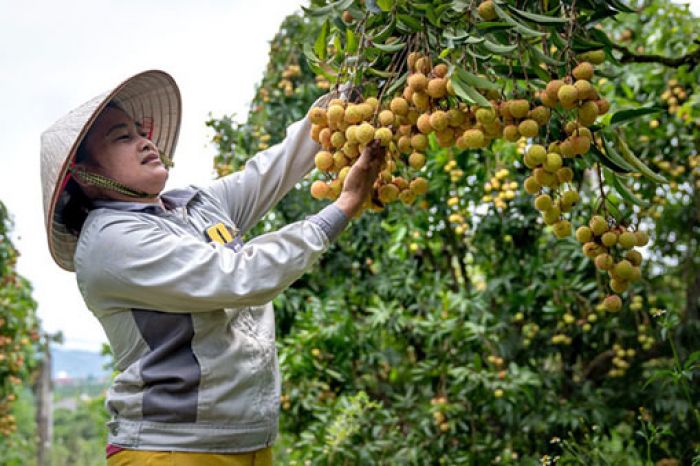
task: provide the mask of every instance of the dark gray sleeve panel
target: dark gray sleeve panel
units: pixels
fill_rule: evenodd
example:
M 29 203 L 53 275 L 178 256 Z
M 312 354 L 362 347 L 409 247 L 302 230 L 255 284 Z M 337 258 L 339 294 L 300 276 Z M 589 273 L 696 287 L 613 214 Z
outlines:
M 334 241 L 349 223 L 349 219 L 341 209 L 334 204 L 330 204 L 315 215 L 309 217 L 308 220 L 318 225 L 322 229 L 329 239 L 330 241 Z
M 141 373 L 145 386 L 143 398 L 143 419 L 158 422 L 183 422 L 192 423 L 197 421 L 197 402 L 201 373 L 199 364 L 193 352 L 191 345 L 194 333 L 191 314 L 161 312 L 152 310 L 132 309 L 134 320 L 151 351 L 142 358 Z

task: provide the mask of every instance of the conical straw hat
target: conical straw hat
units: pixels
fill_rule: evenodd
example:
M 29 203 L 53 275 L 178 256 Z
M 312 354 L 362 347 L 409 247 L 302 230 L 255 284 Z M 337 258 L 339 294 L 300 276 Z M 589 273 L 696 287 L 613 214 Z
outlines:
M 137 122 L 147 122 L 151 130 L 151 139 L 162 152 L 171 159 L 177 142 L 181 118 L 181 99 L 179 90 L 173 78 L 167 73 L 157 70 L 150 70 L 138 74 L 124 81 L 114 89 L 90 100 L 57 121 L 41 135 L 41 176 L 45 222 L 50 252 L 57 264 L 65 270 L 74 271 L 73 258 L 78 238 L 68 230 L 62 220 L 62 211 L 68 200 L 64 193 L 65 187 L 70 177 L 68 170 L 74 163 L 78 147 L 102 110 L 112 101 L 120 107 Z

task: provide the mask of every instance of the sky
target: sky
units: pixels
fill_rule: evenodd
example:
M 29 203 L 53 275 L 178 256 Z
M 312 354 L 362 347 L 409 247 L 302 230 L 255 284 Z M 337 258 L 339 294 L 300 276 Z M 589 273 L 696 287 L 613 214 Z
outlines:
M 166 189 L 193 183 L 205 183 L 213 178 L 212 161 L 216 151 L 208 142 L 213 133 L 204 125 L 210 112 L 215 116 L 234 113 L 243 119 L 268 60 L 269 43 L 285 16 L 299 10 L 303 0 L 264 0 L 255 3 L 241 0 L 153 0 L 147 1 L 79 0 L 16 2 L 0 1 L 0 198 L 6 205 L 14 221 L 13 242 L 21 254 L 17 265 L 19 273 L 30 281 L 44 330 L 50 333 L 62 331 L 66 348 L 99 350 L 106 338 L 98 321 L 86 307 L 78 290 L 74 274 L 63 270 L 54 263 L 49 253 L 44 225 L 39 166 L 40 134 L 55 121 L 87 100 L 112 88 L 131 75 L 147 69 L 162 69 L 171 74 L 179 84 L 183 99 L 183 120 L 173 168 Z
M 178 83 L 183 97 L 183 119 L 175 158 L 176 164 L 165 189 L 193 183 L 205 183 L 213 178 L 212 161 L 216 151 L 208 143 L 211 133 L 204 124 L 210 112 L 215 116 L 234 113 L 244 118 L 253 95 L 255 83 L 260 80 L 267 62 L 269 44 L 283 18 L 299 9 L 303 0 L 262 0 L 256 3 L 240 0 L 120 0 L 38 0 L 27 2 L 0 0 L 0 184 L 0 198 L 7 206 L 14 221 L 13 242 L 21 253 L 17 271 L 31 282 L 43 329 L 50 333 L 62 331 L 66 348 L 99 350 L 106 338 L 100 324 L 85 306 L 76 284 L 74 275 L 59 268 L 49 255 L 44 227 L 39 166 L 40 134 L 60 117 L 89 99 L 112 88 L 131 75 L 147 69 L 162 69 L 172 74 Z M 691 0 L 691 11 L 700 16 L 700 0 Z

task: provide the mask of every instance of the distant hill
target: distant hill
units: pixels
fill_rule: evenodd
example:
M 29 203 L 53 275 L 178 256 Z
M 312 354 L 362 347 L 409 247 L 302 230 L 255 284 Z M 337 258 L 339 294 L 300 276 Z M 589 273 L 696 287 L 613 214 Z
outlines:
M 55 379 L 60 376 L 73 379 L 100 378 L 105 377 L 110 375 L 111 371 L 103 367 L 112 360 L 110 357 L 105 357 L 96 352 L 80 350 L 63 349 L 54 346 L 51 351 L 53 361 L 52 374 L 52 378 Z

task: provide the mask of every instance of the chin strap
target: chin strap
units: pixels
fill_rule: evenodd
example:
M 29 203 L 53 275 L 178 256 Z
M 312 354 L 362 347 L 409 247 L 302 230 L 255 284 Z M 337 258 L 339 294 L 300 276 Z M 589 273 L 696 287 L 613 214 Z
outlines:
M 137 198 L 157 198 L 159 194 L 151 194 L 134 190 L 125 185 L 105 176 L 90 172 L 84 169 L 73 166 L 67 170 L 75 177 L 78 178 L 84 182 L 100 188 L 111 190 L 130 197 Z M 173 163 L 165 153 L 159 151 L 161 161 L 168 170 L 173 166 Z
M 84 182 L 98 187 L 114 191 L 127 196 L 135 198 L 157 198 L 158 194 L 151 194 L 139 191 L 133 190 L 125 185 L 109 178 L 98 174 L 87 171 L 81 168 L 72 167 L 68 170 L 74 177 L 78 178 Z

